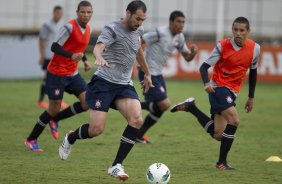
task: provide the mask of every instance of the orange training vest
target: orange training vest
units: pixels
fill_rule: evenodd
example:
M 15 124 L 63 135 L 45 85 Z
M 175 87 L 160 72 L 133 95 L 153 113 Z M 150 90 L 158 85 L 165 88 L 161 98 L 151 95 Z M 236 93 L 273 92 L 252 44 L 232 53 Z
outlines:
M 74 18 L 68 22 L 73 25 L 73 27 L 72 31 L 68 39 L 62 47 L 64 49 L 73 53 L 84 52 L 89 42 L 90 38 L 90 26 L 88 25 L 87 24 L 86 29 L 84 35 L 81 31 L 80 27 Z M 56 54 L 54 54 L 48 66 L 48 71 L 53 74 L 57 75 L 62 76 L 72 75 L 77 69 L 78 66 L 78 62 L 66 57 Z
M 221 47 L 221 51 L 220 60 L 214 65 L 213 72 L 212 80 L 216 82 L 217 84 L 221 86 L 225 86 L 229 88 L 236 93 L 239 92 L 242 87 L 242 82 L 245 75 L 252 62 L 253 58 L 255 44 L 256 43 L 249 39 L 246 39 L 246 41 L 243 47 L 238 51 L 235 50 L 232 45 L 230 39 L 225 39 L 221 41 L 220 40 Z

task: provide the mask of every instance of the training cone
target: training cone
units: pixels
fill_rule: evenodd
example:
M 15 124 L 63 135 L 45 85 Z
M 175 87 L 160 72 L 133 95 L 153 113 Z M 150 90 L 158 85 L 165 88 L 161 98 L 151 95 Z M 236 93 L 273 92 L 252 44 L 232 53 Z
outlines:
M 275 162 L 282 162 L 282 159 L 280 157 L 276 156 L 270 156 L 270 157 L 266 159 L 266 161 Z

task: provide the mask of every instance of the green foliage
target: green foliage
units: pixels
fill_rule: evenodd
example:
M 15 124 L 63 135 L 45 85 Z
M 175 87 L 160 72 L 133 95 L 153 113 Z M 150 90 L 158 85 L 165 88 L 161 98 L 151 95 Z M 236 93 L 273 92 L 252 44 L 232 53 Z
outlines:
M 213 168 L 218 158 L 219 143 L 206 134 L 191 114 L 182 112 L 174 113 L 167 112 L 153 128 L 147 134 L 153 143 L 150 145 L 136 144 L 129 156 L 124 162 L 125 168 L 130 177 L 126 183 L 135 184 L 146 184 L 146 170 L 152 163 L 159 162 L 166 164 L 170 168 L 171 174 L 170 184 L 215 184 L 219 183 L 240 184 L 251 184 L 282 183 L 282 163 L 265 162 L 266 158 L 272 155 L 282 156 L 282 138 L 281 133 L 282 127 L 281 100 L 282 86 L 258 84 L 256 91 L 256 95 L 253 112 L 248 114 L 244 112 L 244 107 L 247 97 L 247 84 L 238 96 L 237 105 L 241 121 L 234 143 L 229 155 L 229 163 L 238 170 L 232 171 L 220 171 Z M 102 184 L 121 183 L 107 175 L 106 170 L 113 160 L 119 145 L 119 139 L 126 125 L 124 118 L 117 112 L 113 110 L 110 111 L 104 133 L 96 138 L 76 142 L 68 161 L 60 161 L 58 153 L 58 148 L 65 134 L 70 130 L 74 130 L 88 120 L 88 114 L 84 113 L 60 122 L 60 137 L 58 142 L 51 137 L 48 126 L 39 139 L 39 143 L 45 151 L 41 153 L 34 153 L 26 149 L 23 143 L 43 110 L 36 108 L 40 81 L 35 79 L 28 81 L 0 81 L 1 102 L 0 115 L 0 163 L 1 183 L 19 183 L 23 184 L 44 183 L 93 183 Z M 178 103 L 188 97 L 195 96 L 197 105 L 205 112 L 209 112 L 208 98 L 203 90 L 203 86 L 200 82 L 186 81 L 167 81 L 168 94 L 172 104 Z M 70 104 L 76 101 L 75 97 L 65 94 L 65 101 Z M 134 82 L 142 100 L 143 99 L 138 82 Z M 86 80 L 90 81 L 90 74 L 86 75 Z M 143 117 L 148 113 L 144 110 Z

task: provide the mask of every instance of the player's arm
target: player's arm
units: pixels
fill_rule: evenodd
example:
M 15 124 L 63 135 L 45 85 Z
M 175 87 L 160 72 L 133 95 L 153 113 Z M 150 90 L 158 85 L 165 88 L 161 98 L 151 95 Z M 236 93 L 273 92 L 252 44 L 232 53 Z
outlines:
M 96 59 L 95 62 L 96 65 L 100 66 L 104 66 L 109 67 L 109 65 L 102 56 L 102 54 L 105 49 L 105 44 L 101 42 L 100 42 L 96 44 L 94 48 L 93 53 Z
M 43 24 L 40 30 L 39 35 L 39 52 L 40 56 L 39 60 L 39 64 L 42 65 L 44 64 L 45 54 L 45 46 L 48 33 L 47 25 L 45 24 Z
M 147 92 L 148 91 L 150 87 L 154 87 L 152 83 L 151 76 L 151 72 L 150 74 L 149 68 L 147 64 L 146 60 L 144 56 L 143 49 L 140 47 L 137 54 L 136 59 L 142 70 L 145 74 L 144 75 L 144 80 L 139 83 L 141 84 L 143 89 L 144 89 L 144 92 Z
M 185 48 L 185 52 L 181 52 L 183 57 L 184 57 L 184 59 L 188 62 L 192 61 L 195 56 L 196 55 L 198 51 L 198 47 L 194 44 L 192 44 L 189 49 L 190 50 L 186 49 Z M 187 47 L 186 44 L 185 47 Z
M 61 28 L 55 42 L 54 41 L 51 47 L 51 51 L 55 53 L 56 54 L 69 58 L 75 61 L 80 61 L 82 58 L 84 54 L 81 52 L 77 53 L 73 53 L 70 51 L 65 50 L 65 49 L 61 46 L 65 44 L 65 43 L 68 39 L 69 38 L 72 31 L 72 26 L 71 24 L 67 24 Z
M 211 85 L 210 80 L 208 74 L 208 70 L 212 65 L 213 67 L 220 58 L 221 48 L 221 46 L 219 42 L 216 47 L 215 47 L 210 55 L 207 59 L 201 66 L 199 70 L 201 75 L 202 80 L 204 84 L 204 90 L 208 93 L 215 92 L 214 90 L 214 86 Z
M 255 90 L 257 78 L 257 69 L 258 63 L 260 52 L 260 46 L 257 44 L 256 44 L 254 52 L 254 58 L 250 67 L 249 76 L 249 88 L 248 99 L 245 105 L 245 109 L 247 113 L 252 111 L 253 107 L 253 103 L 254 99 Z

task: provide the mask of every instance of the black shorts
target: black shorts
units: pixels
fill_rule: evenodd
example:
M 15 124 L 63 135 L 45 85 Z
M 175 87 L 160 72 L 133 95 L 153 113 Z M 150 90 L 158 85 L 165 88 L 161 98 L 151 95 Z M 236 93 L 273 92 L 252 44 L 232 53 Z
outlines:
M 47 72 L 46 87 L 46 92 L 48 95 L 49 99 L 54 100 L 59 100 L 63 99 L 63 95 L 64 91 L 70 94 L 74 94 L 77 98 L 82 92 L 86 91 L 87 85 L 83 78 L 79 75 L 81 74 L 77 74 L 73 76 L 61 76 L 55 75 L 49 72 Z
M 210 112 L 212 115 L 217 114 L 218 114 L 222 111 L 232 106 L 236 106 L 235 102 L 236 98 L 235 94 L 229 89 L 225 87 L 216 87 L 215 89 L 215 93 L 209 93 L 209 99 L 211 107 Z
M 162 75 L 157 75 L 159 76 L 151 76 L 152 82 L 152 84 L 155 86 L 151 88 L 145 93 L 143 93 L 144 97 L 145 97 L 145 101 L 157 101 L 155 102 L 161 101 L 167 98 L 167 93 L 165 81 Z M 144 72 L 140 70 L 139 71 L 138 73 L 139 81 L 143 81 L 144 79 Z
M 108 112 L 108 111 L 110 107 L 114 109 L 116 109 L 115 104 L 116 103 L 114 103 L 116 99 L 125 98 L 130 98 L 139 100 L 138 95 L 134 87 L 130 85 L 124 85 L 112 83 L 96 75 L 94 75 L 91 80 L 91 82 L 87 85 L 86 98 L 89 108 L 100 111 Z

